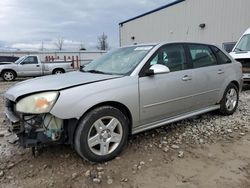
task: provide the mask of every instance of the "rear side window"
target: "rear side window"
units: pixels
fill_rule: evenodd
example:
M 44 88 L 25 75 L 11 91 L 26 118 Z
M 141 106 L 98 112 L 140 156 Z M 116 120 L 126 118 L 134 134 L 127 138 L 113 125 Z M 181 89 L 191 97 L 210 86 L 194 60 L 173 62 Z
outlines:
M 217 58 L 218 64 L 224 64 L 231 63 L 231 62 L 230 58 L 225 55 L 220 49 L 214 46 L 211 46 L 211 47 L 215 54 Z
M 192 62 L 193 64 L 193 68 L 197 68 L 209 66 L 217 65 L 216 57 L 215 56 L 212 51 L 208 46 L 204 45 L 197 44 L 191 44 L 193 45 L 188 45 L 191 57 Z

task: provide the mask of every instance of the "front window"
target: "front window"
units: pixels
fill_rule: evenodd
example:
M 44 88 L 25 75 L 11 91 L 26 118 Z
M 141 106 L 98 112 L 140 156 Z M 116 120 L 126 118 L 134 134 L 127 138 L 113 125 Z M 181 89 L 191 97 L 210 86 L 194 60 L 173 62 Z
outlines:
M 26 58 L 22 63 L 23 64 L 38 64 L 38 61 L 36 56 L 30 56 Z
M 182 45 L 168 45 L 166 46 L 165 46 L 159 50 L 157 52 L 154 56 L 150 63 L 150 65 L 159 64 L 167 66 L 171 72 L 188 69 L 188 66 L 185 55 L 185 51 Z
M 105 74 L 112 74 L 125 75 L 132 72 L 141 61 L 148 53 L 148 52 L 154 47 L 150 45 L 146 46 L 137 46 L 125 47 L 117 49 L 106 54 L 100 58 L 98 59 L 93 61 L 85 66 L 82 70 L 84 72 L 100 73 Z
M 235 50 L 235 52 L 246 51 L 250 51 L 250 34 L 246 34 L 248 35 L 245 35 L 241 38 L 239 42 L 235 48 L 234 52 Z

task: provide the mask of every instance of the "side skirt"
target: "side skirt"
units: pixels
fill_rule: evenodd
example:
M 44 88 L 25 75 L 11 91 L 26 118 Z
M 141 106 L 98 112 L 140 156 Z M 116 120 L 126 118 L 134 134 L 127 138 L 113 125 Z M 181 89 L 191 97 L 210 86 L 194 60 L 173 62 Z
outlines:
M 146 124 L 133 128 L 132 133 L 132 134 L 136 134 L 141 132 L 155 128 L 168 124 L 179 121 L 185 119 L 189 118 L 190 117 L 202 114 L 219 109 L 220 107 L 220 105 L 214 105 L 216 106 L 207 107 L 209 108 L 204 108 L 200 110 L 194 111 L 187 113 L 172 117 L 173 118 L 170 118 L 158 121 L 152 123 Z

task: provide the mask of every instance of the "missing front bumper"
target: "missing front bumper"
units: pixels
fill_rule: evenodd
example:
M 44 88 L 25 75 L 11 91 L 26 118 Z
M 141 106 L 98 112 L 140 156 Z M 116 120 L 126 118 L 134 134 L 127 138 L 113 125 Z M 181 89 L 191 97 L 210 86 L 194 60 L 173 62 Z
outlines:
M 46 145 L 50 143 L 56 142 L 60 142 L 62 140 L 63 130 L 63 120 L 56 117 L 50 114 L 42 114 L 36 115 L 20 114 L 16 115 L 11 109 L 7 108 L 5 110 L 6 123 L 8 127 L 9 131 L 14 133 L 18 136 L 20 145 L 24 147 L 34 147 Z

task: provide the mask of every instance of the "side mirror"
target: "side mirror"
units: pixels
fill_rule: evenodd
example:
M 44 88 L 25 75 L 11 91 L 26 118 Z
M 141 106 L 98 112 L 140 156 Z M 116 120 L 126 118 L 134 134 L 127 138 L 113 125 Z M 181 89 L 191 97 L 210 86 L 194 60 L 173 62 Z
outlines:
M 153 65 L 145 72 L 147 76 L 149 76 L 157 74 L 169 73 L 170 71 L 168 67 L 164 65 L 158 64 L 154 64 L 156 65 Z

